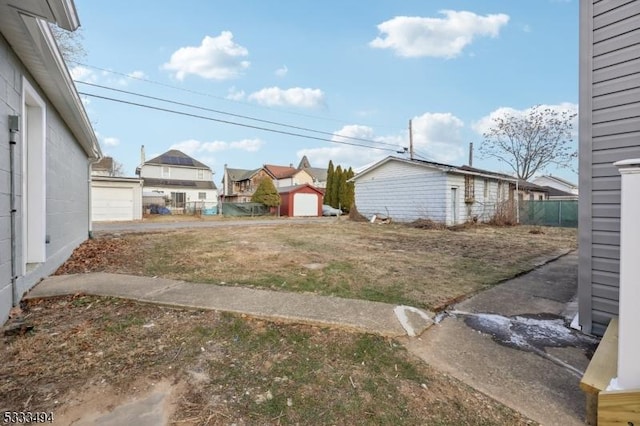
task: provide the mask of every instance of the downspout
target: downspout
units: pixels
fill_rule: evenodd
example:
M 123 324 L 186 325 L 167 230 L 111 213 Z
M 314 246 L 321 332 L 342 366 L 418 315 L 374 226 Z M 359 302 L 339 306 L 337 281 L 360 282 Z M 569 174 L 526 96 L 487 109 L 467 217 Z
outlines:
M 17 213 L 16 204 L 16 183 L 15 174 L 16 170 L 15 165 L 15 149 L 17 142 L 17 136 L 19 132 L 19 124 L 20 120 L 18 115 L 11 115 L 9 118 L 9 132 L 10 182 L 10 224 L 11 262 L 11 277 L 12 299 L 12 307 L 16 304 L 18 299 L 17 290 L 17 264 L 16 241 L 17 237 L 16 226 L 16 217 Z

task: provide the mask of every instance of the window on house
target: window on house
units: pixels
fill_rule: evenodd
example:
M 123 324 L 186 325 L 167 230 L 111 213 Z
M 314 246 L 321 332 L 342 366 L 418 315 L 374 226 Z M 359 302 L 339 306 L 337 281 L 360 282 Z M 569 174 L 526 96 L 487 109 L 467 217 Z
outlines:
M 543 195 L 539 195 L 539 198 L 537 198 L 541 201 L 544 200 L 544 196 Z
M 198 199 L 201 200 L 206 200 L 207 197 L 205 196 L 207 195 L 206 192 L 199 192 L 198 195 Z
M 204 180 L 204 170 L 202 169 L 198 169 L 197 172 L 197 179 L 200 180 Z
M 475 195 L 474 182 L 474 176 L 465 175 L 465 202 L 473 202 L 474 200 Z
M 172 207 L 180 208 L 184 208 L 185 207 L 186 197 L 186 193 L 182 192 L 171 192 L 171 203 Z
M 170 167 L 166 166 L 163 166 L 162 169 L 162 177 L 165 178 L 169 178 L 170 176 Z
M 531 193 L 529 195 L 529 200 L 532 201 L 534 200 L 534 195 L 535 194 Z

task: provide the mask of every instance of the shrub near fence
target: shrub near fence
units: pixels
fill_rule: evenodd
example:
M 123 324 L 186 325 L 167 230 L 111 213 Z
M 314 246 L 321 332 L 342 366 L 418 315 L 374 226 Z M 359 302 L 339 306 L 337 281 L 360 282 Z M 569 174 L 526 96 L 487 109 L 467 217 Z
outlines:
M 571 227 L 578 228 L 578 200 L 525 200 L 520 202 L 519 210 L 520 216 L 520 223 L 526 225 L 541 225 L 548 226 Z

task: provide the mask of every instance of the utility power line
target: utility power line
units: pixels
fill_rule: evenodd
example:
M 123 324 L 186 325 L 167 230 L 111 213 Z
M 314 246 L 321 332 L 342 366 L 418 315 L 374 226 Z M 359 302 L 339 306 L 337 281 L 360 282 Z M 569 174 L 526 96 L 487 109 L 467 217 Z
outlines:
M 317 130 L 304 127 L 287 124 L 274 121 L 266 120 L 244 115 L 232 113 L 224 111 L 187 103 L 180 102 L 153 96 L 143 94 L 88 82 L 74 80 L 75 83 L 126 94 L 167 103 L 201 110 L 248 120 L 304 131 L 338 137 L 346 139 L 393 147 L 397 150 L 399 145 L 393 144 L 362 138 L 337 134 L 335 133 Z
M 320 120 L 329 121 L 345 124 L 350 124 L 347 121 L 335 118 L 328 117 L 324 117 L 287 110 L 275 109 L 262 105 L 257 105 L 242 101 L 228 98 L 190 89 L 188 89 L 157 81 L 142 77 L 135 76 L 125 73 L 88 64 L 72 60 L 67 61 L 69 62 L 84 67 L 120 76 L 126 78 L 140 81 L 188 93 L 220 100 L 227 102 L 231 102 L 255 108 L 260 108 L 283 113 Z M 365 124 L 371 126 L 389 128 L 394 128 L 394 126 L 375 124 Z
M 80 95 L 116 102 L 148 109 L 206 120 L 226 124 L 280 134 L 299 137 L 333 143 L 356 146 L 384 151 L 396 152 L 399 147 L 391 148 L 386 148 L 367 145 L 354 142 L 339 141 L 286 131 L 241 123 L 190 113 L 140 103 L 83 92 L 79 92 Z

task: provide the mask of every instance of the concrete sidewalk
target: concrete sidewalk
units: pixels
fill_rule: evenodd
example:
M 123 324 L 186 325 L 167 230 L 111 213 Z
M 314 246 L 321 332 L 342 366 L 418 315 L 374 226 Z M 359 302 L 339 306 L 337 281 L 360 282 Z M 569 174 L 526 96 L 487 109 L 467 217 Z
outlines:
M 25 298 L 38 298 L 80 293 L 95 295 L 120 297 L 151 303 L 182 307 L 208 309 L 245 314 L 254 317 L 290 322 L 329 326 L 399 338 L 416 357 L 544 425 L 583 425 L 585 398 L 578 386 L 579 378 L 589 362 L 586 355 L 594 348 L 596 341 L 567 327 L 576 310 L 575 297 L 577 290 L 577 253 L 571 253 L 520 277 L 510 280 L 451 307 L 438 324 L 433 325 L 431 313 L 390 304 L 305 294 L 268 291 L 248 288 L 189 283 L 164 279 L 101 273 L 96 273 L 49 277 L 35 287 Z M 157 407 L 143 403 L 134 410 L 155 411 Z
M 447 373 L 543 425 L 584 425 L 585 411 L 585 396 L 579 388 L 580 379 L 589 362 L 588 354 L 595 348 L 597 340 L 570 329 L 568 325 L 576 312 L 577 306 L 574 300 L 577 290 L 577 253 L 574 252 L 524 275 L 481 293 L 451 308 L 448 315 L 417 339 L 405 339 L 404 342 L 410 352 L 436 368 Z
M 40 298 L 80 293 L 99 296 L 111 296 L 171 306 L 215 310 L 243 314 L 258 318 L 316 325 L 329 326 L 392 337 L 420 335 L 427 328 L 433 324 L 432 313 L 409 307 L 400 307 L 392 304 L 300 293 L 280 292 L 239 287 L 192 283 L 159 278 L 103 273 L 89 273 L 85 274 L 50 276 L 34 287 L 24 298 Z

